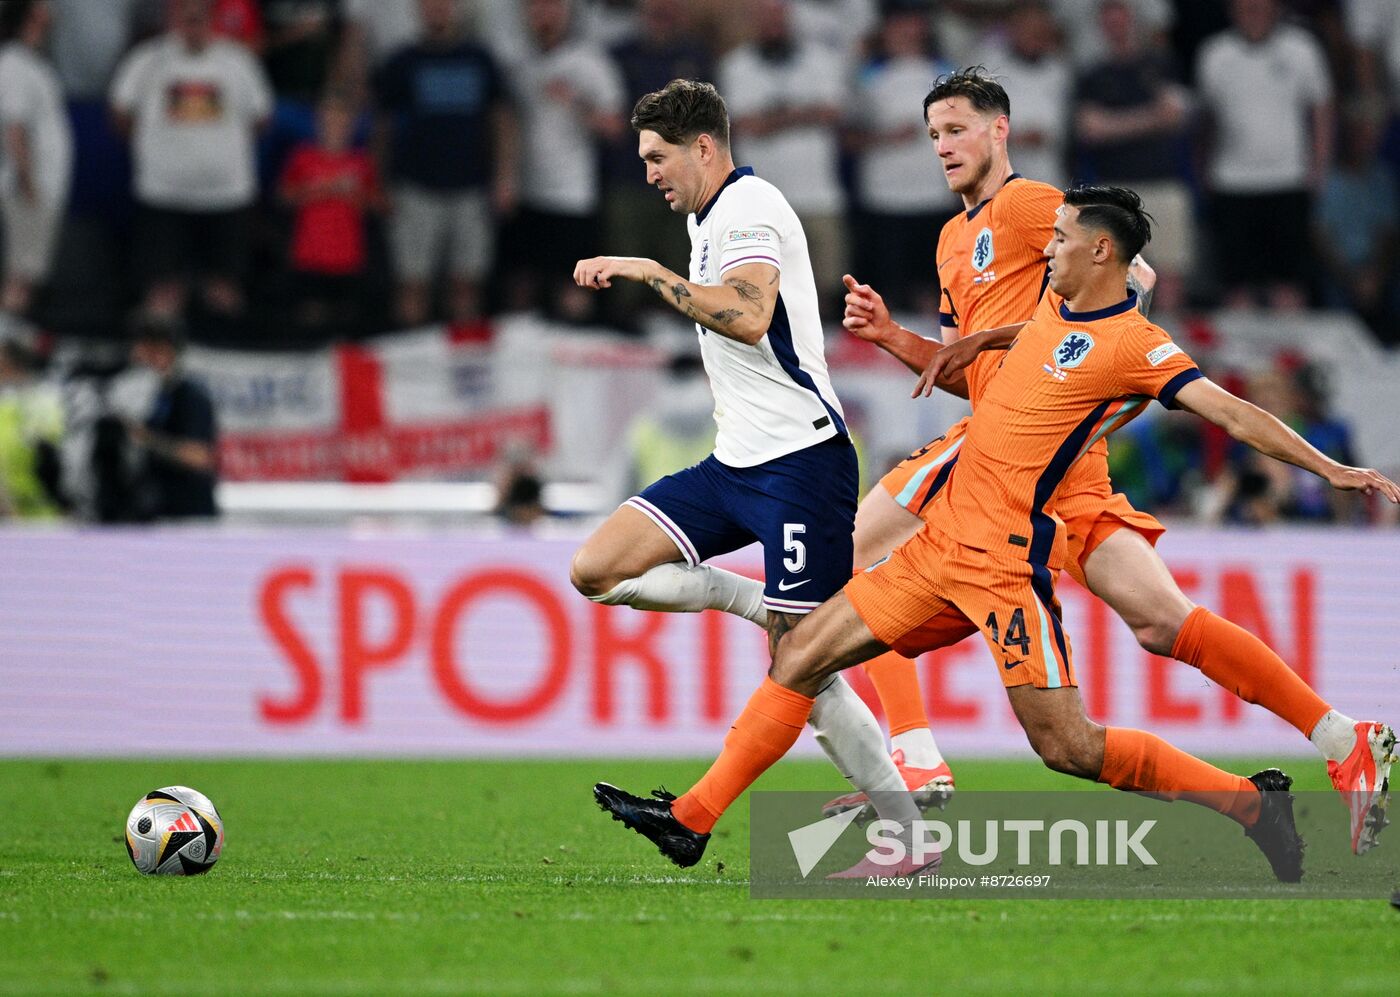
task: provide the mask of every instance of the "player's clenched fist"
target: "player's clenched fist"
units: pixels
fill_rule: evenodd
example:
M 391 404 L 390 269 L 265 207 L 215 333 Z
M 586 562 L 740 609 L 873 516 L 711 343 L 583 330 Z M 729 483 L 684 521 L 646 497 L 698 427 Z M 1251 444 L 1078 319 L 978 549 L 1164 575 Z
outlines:
M 851 275 L 847 274 L 842 277 L 847 289 L 843 327 L 858 337 L 876 343 L 884 337 L 891 325 L 891 317 L 882 297 L 868 285 L 858 283 Z
M 647 259 L 623 257 L 604 256 L 578 261 L 572 277 L 578 286 L 596 290 L 609 287 L 613 278 L 642 282 L 645 281 L 650 268 L 656 266 L 655 262 Z

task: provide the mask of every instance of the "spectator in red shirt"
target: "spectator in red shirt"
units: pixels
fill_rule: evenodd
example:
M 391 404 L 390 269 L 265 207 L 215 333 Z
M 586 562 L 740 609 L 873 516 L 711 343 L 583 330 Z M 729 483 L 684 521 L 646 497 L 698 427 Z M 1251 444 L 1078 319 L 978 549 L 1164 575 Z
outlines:
M 344 98 L 336 95 L 325 97 L 318 110 L 318 141 L 300 144 L 292 151 L 280 181 L 280 197 L 296 212 L 289 257 L 298 288 L 298 320 L 304 327 L 320 329 L 352 323 L 358 310 L 358 291 L 367 263 L 366 234 L 366 210 L 383 210 L 384 199 L 372 157 L 351 145 L 356 120 L 353 106 Z

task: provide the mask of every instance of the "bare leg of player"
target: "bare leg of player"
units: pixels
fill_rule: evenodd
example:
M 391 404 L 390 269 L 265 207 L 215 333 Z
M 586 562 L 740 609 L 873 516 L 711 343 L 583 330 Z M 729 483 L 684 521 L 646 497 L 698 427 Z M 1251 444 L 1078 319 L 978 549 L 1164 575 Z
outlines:
M 713 566 L 685 564 L 677 544 L 655 521 L 635 508 L 624 506 L 615 511 L 580 548 L 571 564 L 571 580 L 576 588 L 592 601 L 612 605 L 624 604 L 643 611 L 692 612 L 714 609 L 739 615 L 770 629 L 770 650 L 802 617 L 765 611 L 763 604 L 763 584 Z M 816 739 L 838 770 L 867 798 L 872 792 L 891 818 L 906 821 L 919 813 L 912 798 L 905 796 L 905 780 L 886 751 L 879 725 L 871 710 L 842 680 L 833 678 L 820 692 L 810 718 Z
M 840 708 L 843 697 L 859 702 L 835 673 L 885 649 L 862 622 L 843 593 L 837 593 L 782 639 L 770 675 L 754 694 L 726 736 L 720 756 L 691 790 L 678 799 L 657 790 L 651 799 L 635 796 L 603 782 L 594 787 L 595 798 L 615 819 L 652 840 L 667 857 L 680 866 L 694 865 L 702 857 L 711 829 L 722 813 L 758 776 L 787 753 L 806 724 L 821 725 L 820 713 L 830 703 Z M 881 817 L 908 824 L 919 816 L 908 793 L 878 792 L 882 787 L 870 786 Z M 884 752 L 884 743 L 872 718 L 862 731 L 846 731 L 852 740 L 861 739 L 864 746 L 844 750 L 863 750 L 871 763 L 883 763 L 898 785 L 899 777 Z M 799 688 L 793 689 L 774 680 L 779 676 Z
M 742 616 L 766 628 L 770 622 L 763 604 L 763 584 L 709 565 L 686 563 L 676 541 L 643 512 L 629 506 L 621 506 L 599 527 L 576 553 L 570 566 L 570 580 L 577 590 L 592 601 L 609 605 L 627 605 L 636 609 L 670 612 L 699 612 L 712 608 Z
M 864 569 L 890 553 L 922 528 L 923 521 L 900 504 L 882 487 L 875 487 L 864 498 L 857 509 L 854 538 L 854 565 L 857 570 Z
M 1280 881 L 1295 882 L 1301 878 L 1303 845 L 1294 828 L 1289 778 L 1277 769 L 1268 769 L 1247 778 L 1218 769 L 1148 732 L 1126 728 L 1099 726 L 1088 719 L 1077 688 L 1043 689 L 1028 685 L 1008 688 L 1008 698 L 1031 744 L 1048 768 L 1074 776 L 1099 781 L 1124 791 L 1140 792 L 1170 801 L 1181 799 L 1212 809 L 1237 821 L 1264 853 Z
M 1152 545 L 1133 529 L 1117 529 L 1092 551 L 1083 564 L 1088 587 L 1124 620 L 1145 649 L 1186 662 L 1246 702 L 1259 705 L 1297 728 L 1327 760 L 1329 775 L 1351 813 L 1353 850 L 1359 854 L 1373 847 L 1387 820 L 1389 768 L 1396 759 L 1396 737 L 1390 726 L 1375 722 L 1358 722 L 1330 707 L 1263 641 L 1233 623 L 1191 602 L 1182 592 Z

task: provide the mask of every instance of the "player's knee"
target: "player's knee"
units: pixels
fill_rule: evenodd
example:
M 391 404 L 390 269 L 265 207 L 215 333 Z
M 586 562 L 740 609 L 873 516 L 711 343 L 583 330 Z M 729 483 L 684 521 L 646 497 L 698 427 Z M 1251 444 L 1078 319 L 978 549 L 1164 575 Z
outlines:
M 1164 656 L 1171 656 L 1178 636 L 1187 618 L 1194 609 L 1194 604 L 1178 593 L 1178 598 L 1164 598 L 1153 602 L 1151 609 L 1143 613 L 1141 617 L 1128 620 L 1130 627 L 1141 646 L 1151 653 Z
M 586 546 L 575 552 L 570 565 L 570 582 L 579 593 L 590 599 L 596 599 L 606 594 L 618 585 L 623 579 L 617 576 L 617 572 L 610 569 L 605 559 L 598 556 Z
M 801 690 L 820 685 L 826 676 L 823 657 L 819 653 L 819 643 L 813 640 L 806 632 L 793 629 L 783 634 L 779 639 L 769 674 L 774 681 L 788 688 Z
M 1034 749 L 1046 767 L 1054 771 L 1084 778 L 1097 778 L 1101 760 L 1095 758 L 1089 731 L 1056 729 L 1047 727 L 1034 732 L 1028 732 Z
M 1131 626 L 1132 631 L 1140 646 L 1152 654 L 1170 656 L 1180 626 L 1161 621 L 1154 620 L 1146 622 L 1136 623 Z

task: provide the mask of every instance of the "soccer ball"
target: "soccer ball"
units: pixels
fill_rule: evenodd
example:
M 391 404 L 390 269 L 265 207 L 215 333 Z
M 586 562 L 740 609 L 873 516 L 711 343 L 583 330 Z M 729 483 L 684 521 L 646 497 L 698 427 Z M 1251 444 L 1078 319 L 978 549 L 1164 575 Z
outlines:
M 134 865 L 142 874 L 195 875 L 207 872 L 219 858 L 225 842 L 223 822 L 212 802 L 206 796 L 188 787 L 170 786 L 148 792 L 134 807 L 127 818 L 125 840 L 128 853 Z

